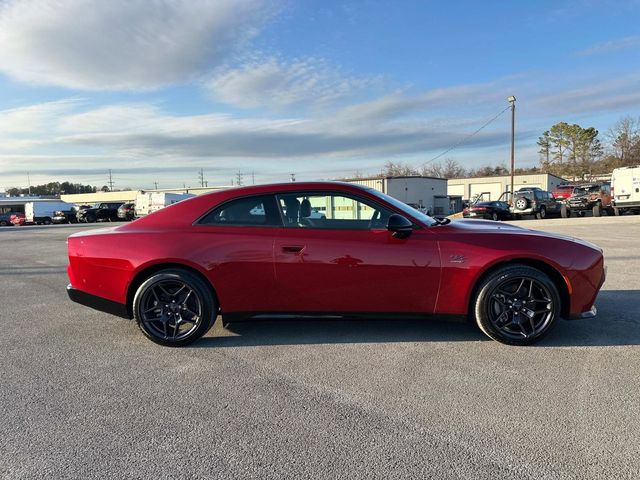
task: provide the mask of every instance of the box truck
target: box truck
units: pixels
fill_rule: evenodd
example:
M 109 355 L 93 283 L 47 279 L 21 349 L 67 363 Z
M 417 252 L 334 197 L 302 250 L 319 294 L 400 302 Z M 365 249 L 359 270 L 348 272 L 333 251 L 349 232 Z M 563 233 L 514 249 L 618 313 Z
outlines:
M 136 197 L 135 206 L 135 211 L 136 217 L 141 217 L 154 212 L 162 208 L 194 196 L 194 194 L 183 194 L 163 192 L 139 192 Z
M 54 216 L 54 212 L 61 210 L 71 210 L 74 205 L 60 201 L 34 201 L 25 203 L 25 222 L 28 224 L 43 224 L 47 225 L 52 223 L 52 219 Z

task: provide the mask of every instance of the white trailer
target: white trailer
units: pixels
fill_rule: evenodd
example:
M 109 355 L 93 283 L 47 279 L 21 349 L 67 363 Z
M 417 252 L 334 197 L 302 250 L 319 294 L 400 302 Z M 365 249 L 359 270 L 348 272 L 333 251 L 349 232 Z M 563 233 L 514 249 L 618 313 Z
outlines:
M 193 194 L 183 194 L 163 192 L 139 192 L 136 197 L 135 208 L 136 217 L 141 217 L 149 214 L 175 203 L 196 196 Z
M 614 169 L 611 178 L 611 193 L 616 214 L 622 213 L 626 211 L 640 212 L 640 165 L 636 166 L 624 167 Z
M 71 210 L 74 205 L 60 201 L 34 201 L 25 203 L 25 222 L 31 224 L 51 224 L 55 211 L 62 210 Z

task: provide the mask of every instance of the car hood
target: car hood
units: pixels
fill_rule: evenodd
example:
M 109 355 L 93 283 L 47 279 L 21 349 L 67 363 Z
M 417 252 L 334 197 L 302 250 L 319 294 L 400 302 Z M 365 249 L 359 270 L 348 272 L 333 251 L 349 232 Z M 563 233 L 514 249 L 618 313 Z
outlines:
M 526 235 L 556 239 L 587 244 L 595 248 L 599 248 L 589 243 L 577 238 L 544 231 L 528 229 L 515 225 L 507 223 L 488 220 L 464 220 L 456 220 L 443 227 L 429 227 L 432 228 L 444 228 L 473 233 L 490 233 L 494 234 L 499 233 L 521 235 Z

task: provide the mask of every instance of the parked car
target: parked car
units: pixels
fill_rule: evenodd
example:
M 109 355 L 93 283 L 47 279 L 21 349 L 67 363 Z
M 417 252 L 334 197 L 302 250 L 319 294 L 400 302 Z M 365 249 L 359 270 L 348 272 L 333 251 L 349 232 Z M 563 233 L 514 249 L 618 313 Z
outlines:
M 4 213 L 0 213 L 0 226 L 12 226 L 11 219 L 13 212 L 8 212 Z
M 611 191 L 609 182 L 602 182 L 600 183 L 593 183 L 580 185 L 576 186 L 572 194 L 566 202 L 566 208 L 563 214 L 564 217 L 568 217 L 575 213 L 583 217 L 587 211 L 591 211 L 594 217 L 599 217 L 604 209 L 609 215 L 613 214 Z
M 12 213 L 10 217 L 10 221 L 13 225 L 17 226 L 21 226 L 26 224 L 26 218 L 25 214 L 20 212 L 15 212 L 17 213 Z
M 105 202 L 101 202 L 95 204 L 89 208 L 85 208 L 78 210 L 77 215 L 78 222 L 94 223 L 100 221 L 118 221 L 118 209 L 124 202 L 111 203 Z
M 136 216 L 135 205 L 134 203 L 123 203 L 117 210 L 117 215 L 120 220 L 129 221 L 133 220 Z
M 612 203 L 616 216 L 626 212 L 631 212 L 635 214 L 640 213 L 640 165 L 636 166 L 617 168 L 613 171 L 611 179 L 611 187 Z
M 518 219 L 525 215 L 532 215 L 539 219 L 543 219 L 550 215 L 561 215 L 563 203 L 556 200 L 550 193 L 539 188 L 524 188 L 514 193 L 512 206 L 510 207 L 510 211 L 513 217 Z
M 180 346 L 193 342 L 209 330 L 219 312 L 224 322 L 271 315 L 370 316 L 464 317 L 474 321 L 487 336 L 506 344 L 523 345 L 534 343 L 548 333 L 559 318 L 592 318 L 595 314 L 594 300 L 605 278 L 602 249 L 583 241 L 507 224 L 478 220 L 436 220 L 385 194 L 363 186 L 329 182 L 298 182 L 223 190 L 185 200 L 134 221 L 107 229 L 77 233 L 68 237 L 69 277 L 68 296 L 76 302 L 125 317 L 135 318 L 144 336 L 161 345 Z M 310 218 L 313 208 L 324 206 L 325 218 Z
M 494 221 L 511 219 L 512 217 L 508 203 L 500 201 L 486 201 L 482 202 L 477 202 L 464 209 L 463 210 L 463 218 L 480 218 L 494 220 Z
M 57 224 L 63 224 L 76 223 L 78 222 L 77 217 L 77 210 L 73 208 L 66 210 L 58 210 L 54 212 L 54 216 L 52 218 L 52 223 Z
M 566 200 L 570 197 L 573 192 L 575 188 L 575 185 L 569 184 L 561 184 L 556 187 L 552 192 L 553 197 L 559 201 Z

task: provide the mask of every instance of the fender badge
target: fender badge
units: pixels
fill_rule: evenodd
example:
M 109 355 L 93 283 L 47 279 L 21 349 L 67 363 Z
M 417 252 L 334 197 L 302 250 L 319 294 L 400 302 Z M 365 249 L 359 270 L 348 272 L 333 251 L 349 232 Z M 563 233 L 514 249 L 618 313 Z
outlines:
M 467 260 L 466 259 L 464 255 L 452 255 L 454 254 L 450 255 L 450 263 L 463 263 Z

